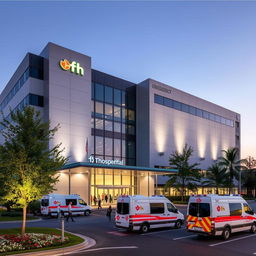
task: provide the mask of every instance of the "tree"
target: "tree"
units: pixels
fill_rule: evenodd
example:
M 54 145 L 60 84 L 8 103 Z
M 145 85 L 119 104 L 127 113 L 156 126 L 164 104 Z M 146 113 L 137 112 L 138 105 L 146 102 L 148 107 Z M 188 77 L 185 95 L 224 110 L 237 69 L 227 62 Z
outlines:
M 183 149 L 181 154 L 178 151 L 174 151 L 171 155 L 169 161 L 171 167 L 175 169 L 177 169 L 177 173 L 170 175 L 166 175 L 170 177 L 166 184 L 166 187 L 174 187 L 181 193 L 182 201 L 184 200 L 184 196 L 185 194 L 186 188 L 192 190 L 196 188 L 197 186 L 197 182 L 199 181 L 200 175 L 199 170 L 195 168 L 200 164 L 196 163 L 190 164 L 189 162 L 192 155 L 193 151 L 192 147 L 191 147 L 186 144 Z
M 4 144 L 0 146 L 0 174 L 2 182 L 1 190 L 3 195 L 2 199 L 9 203 L 10 201 L 23 208 L 22 235 L 25 235 L 26 219 L 26 213 L 28 204 L 33 200 L 37 200 L 42 197 L 42 195 L 50 193 L 54 190 L 54 186 L 58 179 L 56 171 L 62 167 L 66 163 L 67 159 L 61 155 L 63 150 L 60 143 L 49 150 L 49 141 L 53 139 L 54 135 L 60 126 L 56 126 L 52 130 L 49 123 L 43 122 L 40 116 L 40 112 L 36 111 L 31 107 L 27 107 L 22 111 L 11 112 L 10 120 L 4 118 L 1 123 L 4 128 L 2 134 L 5 140 Z
M 219 164 L 217 163 L 214 164 L 208 168 L 206 175 L 206 180 L 202 181 L 202 185 L 205 186 L 211 186 L 216 188 L 216 194 L 219 194 L 219 188 L 224 186 L 226 183 L 227 175 L 225 169 L 221 168 Z
M 240 163 L 242 163 L 242 167 L 246 170 L 243 171 L 244 175 L 243 180 L 244 184 L 243 184 L 247 189 L 247 193 L 249 196 L 253 196 L 255 197 L 256 181 L 256 161 L 253 157 L 249 156 Z M 253 194 L 253 189 L 254 191 L 254 196 Z
M 242 160 L 241 161 L 238 157 L 238 149 L 236 148 L 230 148 L 226 150 L 222 150 L 222 151 L 224 154 L 223 156 L 219 158 L 219 165 L 224 168 L 228 176 L 227 179 L 227 183 L 229 190 L 229 195 L 234 185 L 233 182 L 233 181 L 235 177 L 238 181 L 239 179 L 239 173 L 241 170 L 241 166 L 240 164 Z

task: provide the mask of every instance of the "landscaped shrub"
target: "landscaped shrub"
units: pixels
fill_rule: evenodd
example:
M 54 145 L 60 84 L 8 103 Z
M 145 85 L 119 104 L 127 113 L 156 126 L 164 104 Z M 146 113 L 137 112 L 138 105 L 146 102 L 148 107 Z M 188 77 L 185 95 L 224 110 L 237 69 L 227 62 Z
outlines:
M 61 240 L 61 236 L 56 235 L 44 234 L 32 233 L 28 233 L 23 236 L 19 234 L 14 234 L 10 235 L 6 234 L 4 235 L 0 235 L 0 253 L 3 252 L 13 251 L 26 250 L 35 249 L 45 247 L 54 246 L 63 244 Z M 64 242 L 65 243 L 69 241 L 69 237 L 65 237 Z

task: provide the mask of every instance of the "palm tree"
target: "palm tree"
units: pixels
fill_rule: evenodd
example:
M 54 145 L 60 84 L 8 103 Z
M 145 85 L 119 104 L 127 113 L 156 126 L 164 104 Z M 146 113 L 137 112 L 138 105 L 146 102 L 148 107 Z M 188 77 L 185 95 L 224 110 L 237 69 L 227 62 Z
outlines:
M 174 151 L 171 155 L 169 161 L 171 167 L 178 170 L 176 174 L 168 175 L 170 178 L 167 182 L 165 186 L 168 187 L 174 187 L 181 193 L 182 201 L 184 200 L 184 196 L 185 194 L 186 188 L 191 189 L 191 190 L 196 188 L 197 186 L 197 180 L 198 182 L 200 177 L 199 170 L 195 168 L 200 164 L 196 163 L 190 164 L 189 161 L 193 151 L 192 147 L 191 147 L 186 144 L 183 149 L 181 154 L 177 151 Z
M 225 169 L 221 168 L 221 166 L 217 163 L 214 164 L 208 168 L 206 175 L 206 180 L 202 181 L 202 185 L 205 186 L 211 186 L 216 188 L 216 194 L 219 194 L 219 188 L 224 186 L 227 178 L 227 175 Z
M 238 179 L 240 170 L 241 172 L 240 164 L 242 160 L 238 159 L 239 154 L 238 149 L 239 148 L 230 148 L 226 150 L 222 150 L 223 154 L 224 153 L 223 157 L 220 157 L 219 160 L 219 165 L 224 168 L 227 175 L 227 182 L 229 189 L 229 193 L 230 195 L 234 184 L 233 183 L 234 178 Z

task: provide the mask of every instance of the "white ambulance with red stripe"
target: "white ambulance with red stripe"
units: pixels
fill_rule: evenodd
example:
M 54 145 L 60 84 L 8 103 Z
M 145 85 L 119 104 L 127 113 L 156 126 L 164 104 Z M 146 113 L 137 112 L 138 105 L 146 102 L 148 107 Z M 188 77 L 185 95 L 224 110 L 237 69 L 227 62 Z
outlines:
M 192 195 L 189 200 L 187 212 L 187 230 L 191 232 L 195 232 L 202 235 L 220 235 L 226 240 L 230 237 L 231 233 L 243 231 L 250 231 L 255 234 L 256 230 L 256 216 L 248 204 L 241 196 L 237 195 L 224 196 L 220 195 L 211 194 L 207 195 Z
M 117 202 L 117 207 L 116 211 L 115 222 L 117 227 L 125 228 L 130 230 L 139 231 L 145 233 L 149 231 L 149 229 L 155 228 L 170 227 L 175 227 L 180 228 L 184 221 L 184 215 L 178 211 L 176 207 L 166 198 L 162 196 L 153 196 L 149 197 L 138 195 L 133 196 L 122 196 L 118 197 Z
M 72 215 L 82 215 L 89 216 L 91 212 L 91 208 L 79 195 L 75 194 L 71 195 L 57 194 L 49 194 L 44 196 L 43 196 L 41 200 L 41 214 L 44 215 L 53 216 L 57 216 L 63 212 L 65 216 L 66 215 L 68 214 L 68 206 L 71 201 L 72 203 Z

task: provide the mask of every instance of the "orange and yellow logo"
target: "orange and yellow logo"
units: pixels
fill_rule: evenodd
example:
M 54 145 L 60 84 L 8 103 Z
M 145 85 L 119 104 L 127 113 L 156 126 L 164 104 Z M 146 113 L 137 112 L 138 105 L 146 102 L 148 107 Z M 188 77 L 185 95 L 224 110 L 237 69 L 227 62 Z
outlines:
M 80 66 L 80 63 L 79 63 L 75 61 L 70 62 L 70 61 L 66 59 L 61 59 L 63 60 L 60 60 L 59 64 L 62 70 L 66 71 L 70 70 L 70 72 L 78 74 L 82 76 L 84 75 L 84 71 L 83 67 Z

